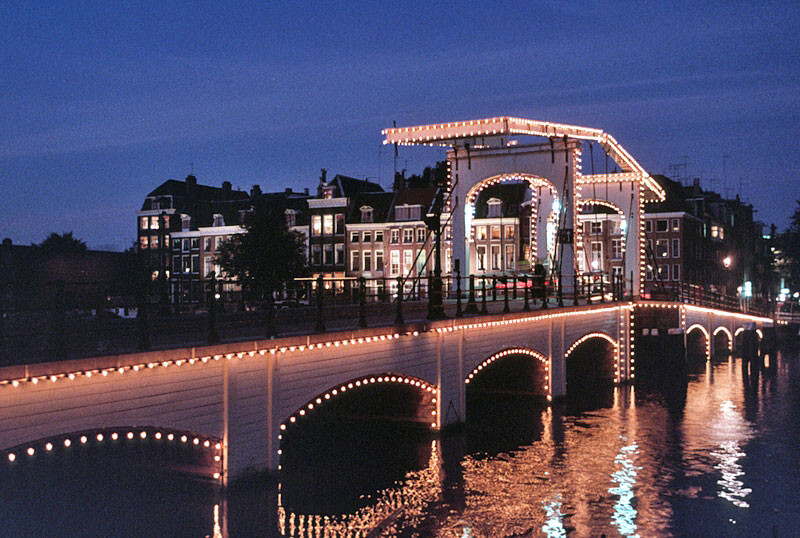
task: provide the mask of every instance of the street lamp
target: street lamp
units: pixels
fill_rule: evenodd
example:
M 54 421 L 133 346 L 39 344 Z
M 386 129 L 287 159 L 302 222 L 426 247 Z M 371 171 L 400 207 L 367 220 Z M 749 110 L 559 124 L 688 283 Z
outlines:
M 722 260 L 722 262 L 724 267 L 726 268 L 730 268 L 732 264 L 732 257 L 729 255 Z

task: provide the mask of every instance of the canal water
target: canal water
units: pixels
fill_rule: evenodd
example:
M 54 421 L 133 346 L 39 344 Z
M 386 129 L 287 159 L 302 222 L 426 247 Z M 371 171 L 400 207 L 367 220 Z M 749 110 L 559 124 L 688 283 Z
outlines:
M 185 471 L 189 462 L 151 467 L 147 453 L 64 457 L 45 464 L 21 466 L 0 472 L 0 530 L 3 536 L 294 536 L 479 536 L 800 536 L 800 358 L 796 351 L 769 358 L 772 367 L 757 374 L 744 373 L 739 359 L 708 362 L 695 369 L 688 382 L 650 389 L 627 387 L 608 389 L 545 407 L 518 395 L 494 395 L 469 400 L 469 421 L 463 431 L 434 436 L 394 424 L 341 421 L 318 430 L 287 452 L 280 483 L 254 478 L 223 498 L 213 481 L 193 477 Z

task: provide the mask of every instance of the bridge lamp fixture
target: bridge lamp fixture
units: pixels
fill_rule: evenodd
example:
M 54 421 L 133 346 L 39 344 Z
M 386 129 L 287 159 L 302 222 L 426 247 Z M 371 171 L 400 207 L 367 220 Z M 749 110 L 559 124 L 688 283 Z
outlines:
M 730 268 L 732 264 L 733 261 L 731 256 L 729 255 L 722 260 L 722 262 L 724 267 L 726 268 Z

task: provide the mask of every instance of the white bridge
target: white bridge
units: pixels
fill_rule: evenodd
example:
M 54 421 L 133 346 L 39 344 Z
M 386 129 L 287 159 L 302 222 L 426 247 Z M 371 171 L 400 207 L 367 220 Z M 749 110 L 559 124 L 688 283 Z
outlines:
M 0 368 L 0 464 L 11 465 L 21 459 L 46 458 L 48 452 L 69 445 L 139 442 L 145 435 L 154 442 L 186 443 L 213 452 L 218 461 L 218 478 L 223 481 L 251 470 L 279 469 L 282 432 L 295 428 L 332 401 L 372 386 L 401 384 L 418 396 L 413 413 L 397 418 L 426 424 L 433 430 L 465 419 L 465 387 L 508 356 L 528 356 L 536 371 L 530 390 L 547 401 L 567 394 L 570 374 L 589 369 L 609 382 L 623 383 L 636 377 L 636 350 L 635 319 L 640 309 L 674 309 L 687 336 L 697 335 L 710 354 L 714 336 L 726 338 L 724 345 L 731 349 L 736 334 L 750 321 L 760 329 L 772 325 L 770 319 L 674 303 L 636 303 L 625 302 L 405 325 L 326 334 L 12 367 Z

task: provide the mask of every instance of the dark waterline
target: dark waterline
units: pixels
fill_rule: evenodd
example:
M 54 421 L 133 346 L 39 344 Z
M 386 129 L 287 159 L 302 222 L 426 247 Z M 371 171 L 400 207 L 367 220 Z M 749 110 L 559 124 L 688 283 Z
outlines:
M 288 448 L 280 484 L 258 478 L 242 485 L 223 500 L 214 482 L 188 474 L 180 462 L 161 461 L 155 466 L 144 445 L 137 454 L 66 454 L 45 464 L 19 466 L 0 475 L 0 528 L 5 536 L 215 536 L 323 535 L 327 532 L 377 529 L 377 535 L 422 536 L 655 536 L 797 536 L 800 532 L 800 364 L 797 353 L 773 359 L 773 369 L 746 377 L 738 359 L 707 363 L 685 383 L 652 390 L 628 387 L 597 391 L 547 407 L 525 395 L 495 394 L 470 399 L 468 424 L 461 432 L 434 437 L 419 428 L 378 422 L 343 420 L 317 429 Z

